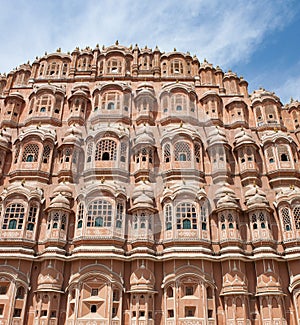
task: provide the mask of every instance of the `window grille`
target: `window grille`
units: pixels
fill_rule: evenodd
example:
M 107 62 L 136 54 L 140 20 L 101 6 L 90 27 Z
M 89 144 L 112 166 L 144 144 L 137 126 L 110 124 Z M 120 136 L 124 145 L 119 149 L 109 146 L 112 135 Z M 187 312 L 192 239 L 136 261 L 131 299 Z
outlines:
M 88 145 L 87 150 L 87 162 L 91 162 L 92 155 L 93 149 L 93 144 L 91 141 Z
M 116 220 L 116 228 L 122 228 L 123 217 L 124 209 L 124 205 L 121 203 L 117 203 Z
M 165 216 L 165 224 L 166 230 L 171 230 L 172 228 L 172 208 L 171 204 L 167 204 L 164 209 L 165 213 L 164 212 Z
M 101 105 L 102 109 L 113 110 L 122 108 L 120 106 L 120 93 L 116 92 L 106 92 L 102 97 L 102 103 Z
M 34 228 L 34 226 L 36 222 L 38 207 L 33 205 L 31 206 L 30 206 L 28 215 L 27 226 L 27 230 L 28 230 L 32 231 Z
M 190 203 L 182 203 L 177 206 L 176 211 L 177 229 L 197 229 L 197 217 L 196 210 L 194 205 Z
M 122 142 L 121 143 L 121 156 L 120 158 L 121 162 L 125 162 L 126 161 L 127 145 L 126 143 Z
M 52 99 L 50 95 L 47 94 L 39 96 L 36 102 L 36 111 L 39 112 L 46 112 L 51 110 L 52 104 Z
M 19 203 L 13 203 L 8 206 L 7 207 L 5 211 L 2 229 L 22 229 L 25 213 L 25 209 L 23 205 Z
M 96 200 L 89 204 L 87 214 L 87 227 L 109 227 L 111 226 L 112 216 L 112 206 L 108 201 L 100 200 Z
M 77 220 L 77 228 L 82 228 L 83 224 L 84 211 L 84 207 L 83 203 L 80 203 L 78 207 Z

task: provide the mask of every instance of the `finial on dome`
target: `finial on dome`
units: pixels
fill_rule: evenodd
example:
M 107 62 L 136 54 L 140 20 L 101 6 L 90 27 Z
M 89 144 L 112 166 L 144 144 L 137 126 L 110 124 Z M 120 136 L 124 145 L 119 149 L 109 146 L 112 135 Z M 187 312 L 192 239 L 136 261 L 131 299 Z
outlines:
M 24 186 L 25 184 L 25 178 L 23 178 L 21 182 L 21 186 Z
M 174 52 L 178 51 L 176 50 L 178 49 L 174 48 Z
M 45 51 L 45 55 L 47 55 L 47 51 Z
M 57 50 L 58 54 L 59 53 L 61 52 L 61 48 L 59 47 Z
M 290 103 L 292 103 L 294 100 L 292 96 L 290 99 Z
M 119 45 L 119 41 L 117 40 L 116 39 L 115 45 L 119 46 L 117 45 Z
M 290 186 L 291 191 L 292 190 L 296 189 L 295 188 L 293 184 L 291 185 Z
M 183 125 L 183 122 L 181 120 L 180 125 L 180 129 Z
M 100 181 L 101 181 L 102 185 L 105 181 L 105 177 L 102 177 Z

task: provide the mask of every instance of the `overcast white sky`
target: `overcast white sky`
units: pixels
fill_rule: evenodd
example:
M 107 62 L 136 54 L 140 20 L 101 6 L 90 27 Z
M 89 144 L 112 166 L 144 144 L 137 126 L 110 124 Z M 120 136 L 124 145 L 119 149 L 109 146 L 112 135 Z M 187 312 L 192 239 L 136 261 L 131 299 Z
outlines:
M 46 52 L 53 52 L 60 46 L 63 52 L 71 51 L 77 46 L 83 48 L 88 45 L 93 48 L 97 43 L 108 46 L 119 40 L 120 44 L 127 46 L 137 43 L 142 47 L 146 46 L 154 48 L 157 44 L 161 51 L 170 51 L 174 48 L 182 52 L 190 51 L 192 55 L 196 54 L 201 62 L 205 58 L 215 65 L 220 65 L 226 72 L 229 68 L 249 81 L 249 92 L 261 86 L 277 93 L 285 104 L 292 97 L 300 99 L 300 1 L 296 0 L 149 0 L 25 0 L 0 0 L 0 42 L 1 46 L 0 57 L 0 72 L 8 72 L 17 66 L 29 60 L 33 62 L 36 56 L 41 56 Z

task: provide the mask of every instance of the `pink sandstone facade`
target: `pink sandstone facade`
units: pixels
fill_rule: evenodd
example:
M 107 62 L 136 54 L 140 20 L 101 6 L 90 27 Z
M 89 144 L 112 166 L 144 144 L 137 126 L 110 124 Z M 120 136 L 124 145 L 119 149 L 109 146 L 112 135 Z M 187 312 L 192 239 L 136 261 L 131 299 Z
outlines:
M 231 71 L 225 72 L 205 61 L 201 63 L 188 53 L 163 53 L 158 49 L 124 47 L 117 43 L 111 47 L 76 49 L 70 54 L 57 53 L 47 54 L 0 77 L 0 324 L 83 325 L 204 325 L 231 324 L 295 325 L 300 323 L 300 164 L 299 157 L 300 135 L 300 103 L 296 100 L 284 106 L 276 95 L 263 89 L 248 94 L 246 81 Z

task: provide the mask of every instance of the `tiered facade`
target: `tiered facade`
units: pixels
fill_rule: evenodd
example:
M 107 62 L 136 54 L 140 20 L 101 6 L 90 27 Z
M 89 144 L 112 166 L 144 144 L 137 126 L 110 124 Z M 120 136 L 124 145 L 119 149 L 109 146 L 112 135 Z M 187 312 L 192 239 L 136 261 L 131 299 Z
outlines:
M 261 89 L 248 94 L 246 81 L 231 71 L 225 72 L 184 52 L 163 53 L 158 49 L 124 47 L 117 43 L 111 47 L 76 49 L 70 54 L 57 53 L 47 54 L 0 77 L 0 324 L 139 325 L 295 324 L 300 324 L 300 164 L 299 157 L 300 135 L 300 104 L 297 100 L 283 106 L 276 94 Z

